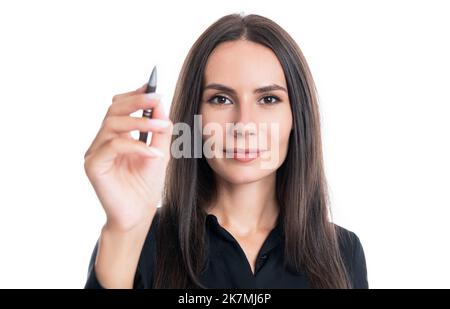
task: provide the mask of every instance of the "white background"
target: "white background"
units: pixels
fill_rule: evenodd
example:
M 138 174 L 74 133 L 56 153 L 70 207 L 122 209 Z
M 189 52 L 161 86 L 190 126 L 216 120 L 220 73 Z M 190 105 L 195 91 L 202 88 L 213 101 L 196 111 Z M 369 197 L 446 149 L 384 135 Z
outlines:
M 366 253 L 370 287 L 375 288 L 415 288 L 450 287 L 449 165 L 450 67 L 450 9 L 447 1 L 277 1 L 1 1 L 0 6 L 0 157 L 0 288 L 80 288 L 84 286 L 89 259 L 104 220 L 104 214 L 83 169 L 83 156 L 95 135 L 113 95 L 135 89 L 145 83 L 154 64 L 158 65 L 158 89 L 168 110 L 181 65 L 192 44 L 208 26 L 223 15 L 240 12 L 261 14 L 276 21 L 294 37 L 306 56 L 316 81 L 320 98 L 325 161 L 335 222 L 355 232 L 360 238 Z

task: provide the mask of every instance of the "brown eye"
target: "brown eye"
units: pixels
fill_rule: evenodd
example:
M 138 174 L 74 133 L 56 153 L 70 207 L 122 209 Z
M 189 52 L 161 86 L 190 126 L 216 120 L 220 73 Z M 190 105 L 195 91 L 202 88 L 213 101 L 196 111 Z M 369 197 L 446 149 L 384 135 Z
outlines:
M 267 105 L 272 105 L 277 103 L 281 100 L 276 96 L 266 96 L 262 98 L 263 103 L 260 104 Z
M 227 98 L 223 96 L 217 95 L 208 100 L 208 102 L 212 104 L 223 105 L 227 105 L 232 104 L 230 100 Z M 228 100 L 229 102 L 226 101 Z

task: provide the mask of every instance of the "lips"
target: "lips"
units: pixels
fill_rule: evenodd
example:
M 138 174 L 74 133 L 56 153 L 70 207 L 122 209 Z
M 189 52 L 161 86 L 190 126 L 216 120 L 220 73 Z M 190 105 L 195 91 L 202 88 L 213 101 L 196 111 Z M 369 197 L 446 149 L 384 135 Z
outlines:
M 225 155 L 230 158 L 230 154 L 234 160 L 241 162 L 249 162 L 254 160 L 258 157 L 259 157 L 262 151 L 258 149 L 228 149 L 223 152 L 227 154 Z
M 229 153 L 258 153 L 262 152 L 258 149 L 227 149 L 225 150 L 224 151 L 224 152 Z

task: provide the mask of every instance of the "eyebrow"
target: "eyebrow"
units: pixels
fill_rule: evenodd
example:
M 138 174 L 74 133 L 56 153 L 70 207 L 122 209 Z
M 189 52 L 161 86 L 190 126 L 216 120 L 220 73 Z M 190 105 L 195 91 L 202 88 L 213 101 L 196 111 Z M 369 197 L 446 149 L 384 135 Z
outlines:
M 222 84 L 216 83 L 212 83 L 204 87 L 204 90 L 210 89 L 214 89 L 219 90 L 224 92 L 228 92 L 234 95 L 238 94 L 237 93 L 236 90 Z M 283 87 L 279 85 L 275 84 L 270 85 L 258 88 L 254 90 L 254 93 L 262 93 L 272 91 L 279 90 L 283 91 L 287 93 L 287 90 Z

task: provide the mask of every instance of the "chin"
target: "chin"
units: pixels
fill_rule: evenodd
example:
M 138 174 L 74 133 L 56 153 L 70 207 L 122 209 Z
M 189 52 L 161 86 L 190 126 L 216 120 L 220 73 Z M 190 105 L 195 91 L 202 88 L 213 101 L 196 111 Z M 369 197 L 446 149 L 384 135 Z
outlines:
M 247 165 L 243 165 L 232 163 L 216 160 L 208 160 L 208 163 L 215 173 L 223 179 L 230 183 L 235 184 L 245 184 L 255 182 L 260 180 L 266 177 L 275 172 L 276 169 L 272 170 L 266 169 L 261 169 L 259 164 L 255 162 L 255 164 Z
M 255 182 L 260 180 L 266 176 L 268 175 L 266 175 L 262 176 L 253 174 L 245 175 L 223 175 L 219 175 L 228 182 L 232 184 L 238 185 L 239 184 L 246 184 Z

